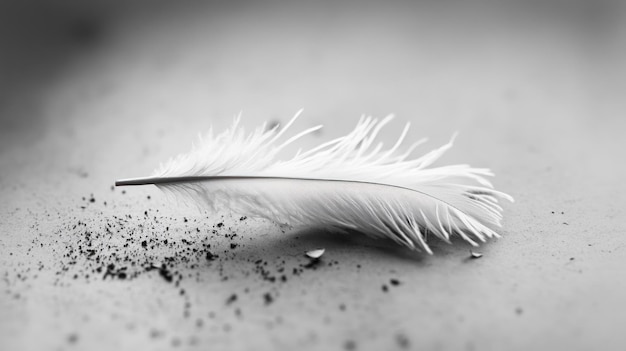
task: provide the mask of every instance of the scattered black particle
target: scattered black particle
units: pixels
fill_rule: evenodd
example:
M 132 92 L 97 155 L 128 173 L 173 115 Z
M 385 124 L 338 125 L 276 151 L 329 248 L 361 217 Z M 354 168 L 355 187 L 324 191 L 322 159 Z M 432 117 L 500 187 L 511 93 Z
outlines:
M 210 261 L 212 261 L 216 259 L 217 257 L 218 259 L 218 255 L 216 255 L 212 253 L 209 251 L 207 251 L 206 255 L 206 259 Z
M 344 349 L 350 351 L 356 350 L 356 342 L 352 340 L 349 340 L 344 343 Z
M 383 284 L 381 288 L 383 292 L 388 292 L 388 286 L 385 284 Z
M 306 264 L 301 266 L 304 268 L 307 269 L 315 269 L 320 264 L 321 260 L 319 259 L 310 259 L 310 261 Z
M 271 304 L 274 300 L 274 299 L 270 293 L 268 292 L 264 294 L 263 297 L 265 305 L 267 305 Z
M 150 337 L 155 339 L 160 337 L 164 334 L 162 332 L 156 329 L 151 329 L 150 333 Z
M 78 335 L 74 333 L 73 333 L 69 335 L 67 339 L 68 343 L 73 344 L 77 342 L 78 340 Z
M 127 274 L 124 272 L 119 272 L 117 276 L 118 276 L 119 279 L 125 279 L 127 278 Z
M 144 240 L 141 242 L 141 246 L 145 248 L 146 246 L 147 248 L 147 242 L 148 241 Z
M 107 265 L 105 274 L 103 276 L 103 280 L 104 280 L 109 276 L 113 277 L 114 278 L 117 274 L 118 273 L 115 269 L 115 265 L 112 263 Z M 101 268 L 99 266 L 100 270 L 97 272 L 101 272 Z
M 186 224 L 188 221 L 188 220 L 185 216 L 183 219 Z
M 401 282 L 397 279 L 390 279 L 390 284 L 394 286 L 397 286 L 401 284 Z
M 224 224 L 221 222 L 216 225 L 218 228 L 221 228 Z
M 568 260 L 572 261 L 576 259 L 574 257 L 569 257 L 571 258 Z
M 410 344 L 409 340 L 407 336 L 401 333 L 400 333 L 395 336 L 396 342 L 400 348 L 405 349 L 409 348 Z
M 149 196 L 148 194 L 147 199 L 150 200 L 151 198 L 150 194 Z
M 239 245 L 235 243 L 231 243 L 230 246 L 231 249 L 234 249 Z
M 169 271 L 165 265 L 164 263 L 159 269 L 159 275 L 165 280 L 169 283 L 171 283 L 173 280 L 173 276 L 171 272 Z
M 248 218 L 246 216 L 242 216 L 242 218 L 241 216 L 239 220 L 242 221 L 246 220 Z
M 237 294 L 232 293 L 234 294 L 230 295 L 226 301 L 226 305 L 230 305 L 231 304 L 237 300 Z

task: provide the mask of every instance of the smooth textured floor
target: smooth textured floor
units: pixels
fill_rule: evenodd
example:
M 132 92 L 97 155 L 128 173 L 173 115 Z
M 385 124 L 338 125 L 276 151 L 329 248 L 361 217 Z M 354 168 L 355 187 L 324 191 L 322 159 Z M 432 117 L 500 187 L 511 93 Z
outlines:
M 4 64 L 0 117 L 0 350 L 222 349 L 237 350 L 418 350 L 623 350 L 626 343 L 626 277 L 626 196 L 624 155 L 626 56 L 626 15 L 622 2 L 523 2 L 442 4 L 434 1 L 414 5 L 365 3 L 192 5 L 151 7 L 103 5 L 92 9 L 54 9 L 35 36 L 39 40 Z M 514 196 L 516 203 L 505 203 L 505 222 L 501 238 L 475 249 L 483 258 L 470 259 L 469 245 L 457 239 L 452 246 L 432 240 L 434 256 L 411 252 L 388 242 L 331 233 L 299 231 L 225 212 L 212 217 L 167 197 L 153 187 L 113 189 L 114 179 L 147 175 L 164 160 L 188 149 L 198 132 L 226 127 L 241 110 L 246 127 L 286 121 L 300 108 L 305 108 L 297 129 L 324 123 L 326 128 L 302 142 L 305 148 L 348 132 L 362 114 L 381 117 L 394 112 L 396 119 L 381 135 L 391 145 L 406 121 L 413 123 L 409 138 L 431 137 L 422 152 L 446 143 L 455 131 L 461 132 L 454 147 L 438 164 L 464 163 L 493 169 L 495 187 Z M 303 253 L 318 246 L 327 249 L 320 263 L 313 266 Z M 38 21 L 19 21 L 18 30 Z

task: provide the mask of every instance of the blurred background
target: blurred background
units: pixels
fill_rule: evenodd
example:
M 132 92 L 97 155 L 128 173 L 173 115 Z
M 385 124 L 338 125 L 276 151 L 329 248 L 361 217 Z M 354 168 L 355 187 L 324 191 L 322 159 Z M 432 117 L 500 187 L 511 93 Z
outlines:
M 333 121 L 347 119 L 350 126 L 362 113 L 380 116 L 395 112 L 402 120 L 416 120 L 423 134 L 438 133 L 439 120 L 447 120 L 443 134 L 476 122 L 513 126 L 517 123 L 542 129 L 545 119 L 560 118 L 565 125 L 573 118 L 584 119 L 585 128 L 599 129 L 609 120 L 621 119 L 625 79 L 626 31 L 624 2 L 616 0 L 427 1 L 238 1 L 226 2 L 188 1 L 3 1 L 0 10 L 0 112 L 3 150 L 64 129 L 108 121 L 117 128 L 147 128 L 174 120 L 192 131 L 204 130 L 211 119 L 229 119 L 241 110 L 249 119 L 285 119 L 300 108 L 305 108 L 307 118 L 318 123 L 331 115 Z
M 456 130 L 461 135 L 443 163 L 459 162 L 494 169 L 496 187 L 515 196 L 516 205 L 505 204 L 504 239 L 482 249 L 486 256 L 470 267 L 464 260 L 468 247 L 438 248 L 432 258 L 401 259 L 375 251 L 366 243 L 343 244 L 324 239 L 331 257 L 349 265 L 317 273 L 311 293 L 301 295 L 299 285 L 286 285 L 282 293 L 292 297 L 271 307 L 286 323 L 271 329 L 263 306 L 249 308 L 251 318 L 243 319 L 230 334 L 196 334 L 184 347 L 215 345 L 246 350 L 256 340 L 260 348 L 384 349 L 418 347 L 429 349 L 587 349 L 607 344 L 617 349 L 626 341 L 617 327 L 626 322 L 622 306 L 626 283 L 620 280 L 625 260 L 624 212 L 626 201 L 623 160 L 626 101 L 626 2 L 618 0 L 258 1 L 0 1 L 0 247 L 7 294 L 0 295 L 0 344 L 2 349 L 37 349 L 78 345 L 88 348 L 130 348 L 164 340 L 159 347 L 180 346 L 180 342 L 148 336 L 154 325 L 182 336 L 196 327 L 180 322 L 180 308 L 168 310 L 161 304 L 178 303 L 149 280 L 94 286 L 62 278 L 60 287 L 32 278 L 21 285 L 23 270 L 40 262 L 54 268 L 72 238 L 48 240 L 38 257 L 25 249 L 75 219 L 94 224 L 135 208 L 142 217 L 147 194 L 152 195 L 151 209 L 161 208 L 162 214 L 179 213 L 154 189 L 132 189 L 124 198 L 110 187 L 115 179 L 147 175 L 170 156 L 186 151 L 197 134 L 213 126 L 219 131 L 242 111 L 244 126 L 286 122 L 300 107 L 305 109 L 295 129 L 324 124 L 324 130 L 301 142 L 312 145 L 350 131 L 362 114 L 383 117 L 393 112 L 397 119 L 381 136 L 391 144 L 406 121 L 413 123 L 408 139 L 432 138 L 425 150 L 445 143 Z M 186 288 L 197 310 L 205 312 L 231 292 L 210 280 Z M 367 291 L 365 287 L 391 271 L 405 284 L 393 298 L 379 297 L 380 284 Z M 81 212 L 79 200 L 90 196 L 109 201 L 109 208 Z M 277 257 L 288 246 L 258 239 Z M 337 304 L 357 300 L 360 306 L 347 306 L 351 317 L 342 317 Z M 238 288 L 248 284 L 250 277 L 227 282 Z M 399 329 L 410 339 L 385 339 Z M 183 273 L 204 274 L 204 270 L 182 267 Z M 356 274 L 349 273 L 356 264 L 369 267 Z M 148 289 L 151 299 L 136 293 Z

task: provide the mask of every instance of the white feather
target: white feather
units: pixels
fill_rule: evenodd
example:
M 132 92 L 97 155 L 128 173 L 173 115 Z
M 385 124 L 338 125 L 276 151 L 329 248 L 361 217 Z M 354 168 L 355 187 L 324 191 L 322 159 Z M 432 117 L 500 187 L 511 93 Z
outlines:
M 212 211 L 228 208 L 233 212 L 268 219 L 282 224 L 357 231 L 373 237 L 387 237 L 410 248 L 432 253 L 426 242 L 428 232 L 448 242 L 451 235 L 457 234 L 474 246 L 490 237 L 500 236 L 491 228 L 501 226 L 502 209 L 498 204 L 499 199 L 513 200 L 509 195 L 496 191 L 485 177 L 493 175 L 488 169 L 474 168 L 467 165 L 457 165 L 429 168 L 452 145 L 454 138 L 448 143 L 418 158 L 410 158 L 414 149 L 426 140 L 419 140 L 402 153 L 398 151 L 408 131 L 408 123 L 393 148 L 385 149 L 381 142 L 376 142 L 377 133 L 394 117 L 389 116 L 381 120 L 362 117 L 354 130 L 347 135 L 327 142 L 305 152 L 298 151 L 290 160 L 277 160 L 277 154 L 302 136 L 318 130 L 321 126 L 311 128 L 285 139 L 285 133 L 301 112 L 300 110 L 284 128 L 275 127 L 268 130 L 265 124 L 248 134 L 239 125 L 240 117 L 236 118 L 231 128 L 215 136 L 212 130 L 189 153 L 177 156 L 156 170 L 152 177 L 117 181 L 117 185 L 154 184 L 164 190 L 188 195 L 198 204 Z

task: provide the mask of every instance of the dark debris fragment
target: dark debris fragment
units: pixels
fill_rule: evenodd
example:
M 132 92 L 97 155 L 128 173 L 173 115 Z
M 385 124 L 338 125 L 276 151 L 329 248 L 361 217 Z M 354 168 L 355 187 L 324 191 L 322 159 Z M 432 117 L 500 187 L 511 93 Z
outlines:
M 234 293 L 228 297 L 226 301 L 226 305 L 229 305 L 233 303 L 237 300 L 237 294 Z

